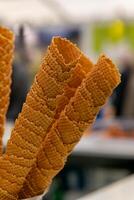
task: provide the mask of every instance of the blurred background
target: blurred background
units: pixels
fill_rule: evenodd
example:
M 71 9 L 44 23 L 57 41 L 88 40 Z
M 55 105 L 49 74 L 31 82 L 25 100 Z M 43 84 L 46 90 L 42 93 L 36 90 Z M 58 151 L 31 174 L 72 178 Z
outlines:
M 98 57 L 101 53 L 105 53 L 112 58 L 119 68 L 122 75 L 122 81 L 109 100 L 99 113 L 93 126 L 86 131 L 83 138 L 69 158 L 65 167 L 59 175 L 55 178 L 48 194 L 43 198 L 47 200 L 74 200 L 84 196 L 85 194 L 89 193 L 134 173 L 134 0 L 76 0 L 25 0 L 21 1 L 15 0 L 0 0 L 0 24 L 9 27 L 14 31 L 16 36 L 15 45 L 15 56 L 13 64 L 12 85 L 11 100 L 7 116 L 7 121 L 6 132 L 4 136 L 4 143 L 5 145 L 14 121 L 21 110 L 22 105 L 25 100 L 27 93 L 41 62 L 41 58 L 54 35 L 65 37 L 76 43 L 84 53 L 88 56 L 96 63 Z

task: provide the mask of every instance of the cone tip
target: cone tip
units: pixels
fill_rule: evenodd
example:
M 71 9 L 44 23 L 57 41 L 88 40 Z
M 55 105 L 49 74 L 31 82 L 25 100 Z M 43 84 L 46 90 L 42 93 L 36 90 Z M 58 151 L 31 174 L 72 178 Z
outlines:
M 101 65 L 102 63 L 106 65 L 105 66 L 109 68 L 113 73 L 110 74 L 113 75 L 115 80 L 115 84 L 118 85 L 120 83 L 121 79 L 121 75 L 118 68 L 109 57 L 104 54 L 101 54 L 99 57 L 98 62 L 97 63 Z

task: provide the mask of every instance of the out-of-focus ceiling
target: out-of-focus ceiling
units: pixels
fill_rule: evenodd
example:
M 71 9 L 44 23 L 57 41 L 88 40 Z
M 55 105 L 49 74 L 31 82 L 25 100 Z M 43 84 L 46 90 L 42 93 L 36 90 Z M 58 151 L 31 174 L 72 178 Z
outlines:
M 36 24 L 47 24 L 52 25 L 50 24 L 71 23 L 77 23 L 86 22 L 94 20 L 100 20 L 110 19 L 116 17 L 134 17 L 134 1 L 132 0 L 25 0 L 21 1 L 17 0 L 1 0 L 0 3 L 0 20 L 3 20 L 9 23 L 21 23 L 26 22 Z

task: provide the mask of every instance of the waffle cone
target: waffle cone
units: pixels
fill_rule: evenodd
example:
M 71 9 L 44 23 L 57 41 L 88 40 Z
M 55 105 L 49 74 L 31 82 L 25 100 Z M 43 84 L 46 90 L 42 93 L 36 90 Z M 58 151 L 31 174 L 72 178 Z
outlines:
M 13 57 L 13 45 L 14 39 L 13 34 L 9 29 L 2 27 L 0 27 L 0 128 L 0 155 L 2 152 L 2 138 L 4 130 L 5 119 L 7 110 L 8 109 L 10 92 L 11 78 L 12 69 L 11 65 Z
M 11 171 L 7 170 L 13 178 L 13 186 L 14 187 L 10 188 L 11 181 L 9 181 L 10 177 L 3 173 L 0 183 L 0 188 L 3 188 L 2 184 L 6 184 L 6 192 L 16 198 L 16 196 L 22 187 L 25 179 L 33 165 L 35 165 L 36 156 L 38 152 L 43 140 L 46 136 L 56 119 L 60 112 L 65 106 L 62 102 L 63 102 L 62 97 L 66 98 L 68 103 L 71 96 L 77 88 L 81 83 L 83 79 L 86 75 L 85 69 L 81 67 L 81 71 L 77 76 L 76 69 L 78 68 L 79 60 L 83 60 L 79 62 L 85 62 L 84 60 L 88 60 L 81 53 L 76 46 L 75 46 L 67 40 L 60 38 L 54 38 L 49 48 L 44 59 L 42 63 L 39 71 L 36 76 L 33 84 L 28 95 L 27 96 L 26 101 L 18 118 L 15 123 L 14 129 L 13 129 L 10 140 L 8 141 L 6 153 L 4 154 L 3 158 L 0 158 L 0 163 L 5 163 L 4 168 L 8 165 Z M 55 75 L 55 71 L 54 66 L 51 66 L 52 62 L 49 60 L 55 60 L 56 65 L 60 70 L 58 76 Z M 90 71 L 93 65 L 89 60 L 86 70 Z M 63 47 L 63 52 L 59 52 L 61 46 L 57 46 L 62 42 L 64 43 Z M 79 78 L 78 84 L 72 82 L 72 76 L 76 77 L 76 82 Z M 73 93 L 69 92 L 71 91 L 70 84 L 73 89 Z M 53 55 L 53 48 L 57 53 Z M 51 68 L 52 74 L 48 73 Z M 0 171 L 3 165 L 4 164 L 0 165 Z M 62 53 L 65 51 L 67 53 Z
M 32 169 L 28 175 L 26 180 L 19 194 L 20 198 L 35 196 L 43 193 L 50 184 L 54 176 L 63 168 L 66 161 L 67 157 L 70 153 L 74 147 L 79 141 L 84 131 L 88 126 L 92 124 L 101 106 L 103 106 L 107 99 L 111 94 L 114 88 L 119 84 L 120 80 L 119 73 L 116 68 L 112 61 L 103 55 L 99 59 L 96 66 L 93 67 L 92 70 L 82 82 L 79 88 L 77 88 L 75 95 L 71 99 L 69 103 L 61 113 L 59 117 L 52 126 L 43 142 L 41 147 L 38 153 L 37 158 L 36 165 L 34 165 Z M 104 75 L 100 77 L 100 71 Z

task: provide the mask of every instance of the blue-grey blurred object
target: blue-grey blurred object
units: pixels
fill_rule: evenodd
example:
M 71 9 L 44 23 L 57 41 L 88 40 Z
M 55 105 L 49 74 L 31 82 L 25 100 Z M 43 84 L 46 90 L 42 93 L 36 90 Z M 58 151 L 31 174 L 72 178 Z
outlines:
M 15 59 L 13 63 L 12 83 L 11 88 L 10 103 L 7 115 L 8 120 L 15 120 L 17 117 L 20 111 L 21 111 L 22 105 L 24 102 L 28 91 L 29 85 L 29 66 L 29 61 L 25 43 L 24 28 L 23 26 L 20 26 L 18 36 L 16 37 L 15 46 Z
M 47 45 L 45 46 L 49 45 L 53 36 L 58 36 L 65 37 L 75 42 L 77 42 L 79 39 L 80 33 L 80 29 L 78 27 L 74 27 L 60 26 L 56 26 L 52 27 L 46 27 L 42 29 L 42 28 L 38 30 L 38 36 L 40 45 L 42 46 Z

